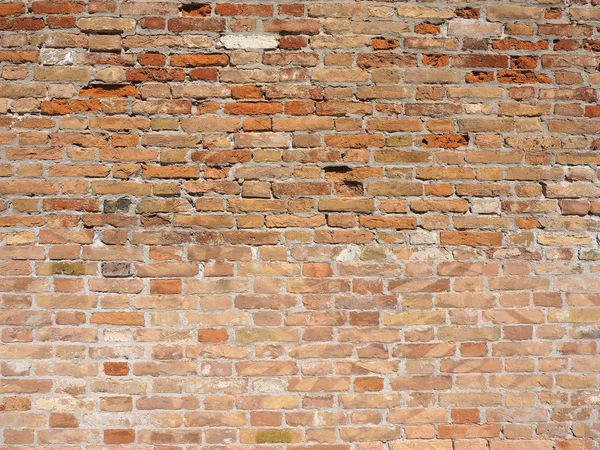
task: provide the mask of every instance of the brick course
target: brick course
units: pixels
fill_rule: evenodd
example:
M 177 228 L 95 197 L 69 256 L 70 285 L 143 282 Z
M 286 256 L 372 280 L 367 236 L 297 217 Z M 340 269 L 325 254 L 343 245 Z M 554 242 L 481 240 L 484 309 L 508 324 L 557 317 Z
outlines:
M 600 4 L 599 0 L 490 2 L 295 1 L 237 2 L 4 0 L 0 12 L 0 449 L 309 450 L 597 450 L 599 441 L 600 205 L 599 168 Z

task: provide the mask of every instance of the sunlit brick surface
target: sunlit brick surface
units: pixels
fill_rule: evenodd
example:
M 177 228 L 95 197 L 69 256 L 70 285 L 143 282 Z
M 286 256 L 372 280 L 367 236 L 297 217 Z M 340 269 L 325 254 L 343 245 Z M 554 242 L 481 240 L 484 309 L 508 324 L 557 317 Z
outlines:
M 303 1 L 224 2 L 5 0 L 0 3 L 0 450 L 599 450 L 600 224 L 600 107 L 597 102 L 600 83 L 600 0 L 495 2 Z

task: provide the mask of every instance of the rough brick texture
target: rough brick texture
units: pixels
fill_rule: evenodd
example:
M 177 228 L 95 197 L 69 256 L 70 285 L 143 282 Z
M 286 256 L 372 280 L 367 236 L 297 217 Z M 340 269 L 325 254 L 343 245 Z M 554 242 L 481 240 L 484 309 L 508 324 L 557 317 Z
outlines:
M 599 0 L 492 2 L 295 1 L 227 2 L 3 0 L 0 13 L 0 450 L 260 450 L 597 450 L 600 437 L 599 407 L 600 267 L 600 105 L 600 4 Z

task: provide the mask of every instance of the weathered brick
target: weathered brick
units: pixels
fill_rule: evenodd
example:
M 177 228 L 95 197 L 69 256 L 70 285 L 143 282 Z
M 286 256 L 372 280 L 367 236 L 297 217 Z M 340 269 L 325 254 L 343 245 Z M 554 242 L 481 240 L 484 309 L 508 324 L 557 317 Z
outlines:
M 124 447 L 289 448 L 293 450 L 526 450 L 592 450 L 600 432 L 597 423 L 599 294 L 597 288 L 600 200 L 597 86 L 599 1 L 494 3 L 352 2 L 139 2 L 11 0 L 0 5 L 0 375 L 0 425 L 4 447 Z
M 492 23 L 486 22 L 482 23 L 477 21 L 461 19 L 454 19 L 449 22 L 448 27 L 448 34 L 452 36 L 489 36 L 500 35 L 502 30 L 502 24 L 498 23 Z
M 486 9 L 487 18 L 500 21 L 505 20 L 533 20 L 540 19 L 543 12 L 543 8 L 534 6 L 520 6 L 512 5 L 508 6 L 500 5 L 489 5 Z
M 399 17 L 425 19 L 450 19 L 455 15 L 451 8 L 433 8 L 425 6 L 408 5 L 397 6 L 396 10 Z

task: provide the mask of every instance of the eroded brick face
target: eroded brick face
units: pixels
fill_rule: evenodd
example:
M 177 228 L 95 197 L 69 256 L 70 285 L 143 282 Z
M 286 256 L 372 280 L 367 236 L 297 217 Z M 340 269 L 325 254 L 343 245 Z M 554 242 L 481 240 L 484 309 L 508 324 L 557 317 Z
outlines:
M 4 0 L 0 12 L 0 449 L 64 450 L 598 450 L 599 428 L 600 214 L 600 108 L 599 104 L 600 3 L 596 0 L 492 2 L 297 1 L 227 2 Z

